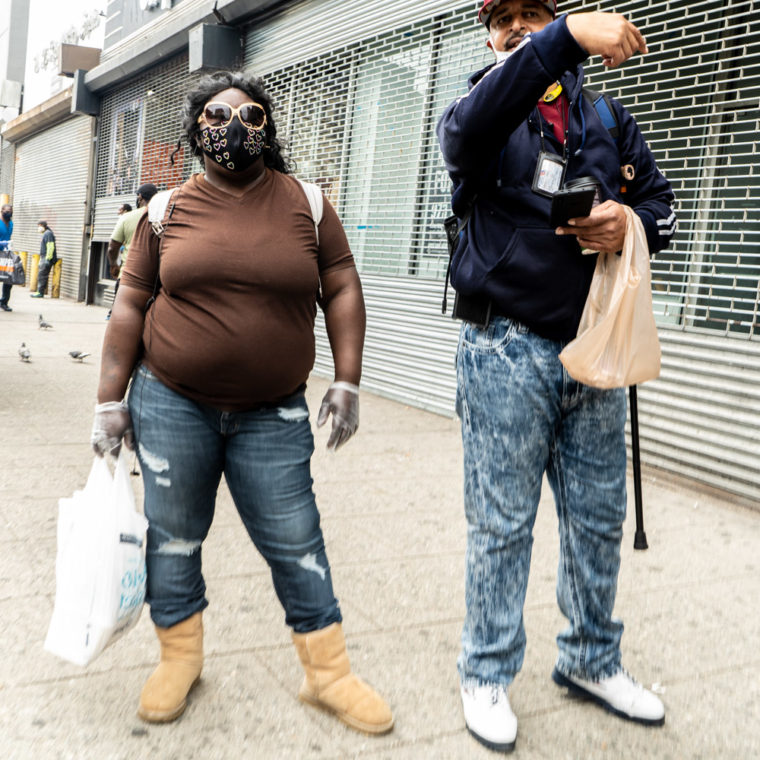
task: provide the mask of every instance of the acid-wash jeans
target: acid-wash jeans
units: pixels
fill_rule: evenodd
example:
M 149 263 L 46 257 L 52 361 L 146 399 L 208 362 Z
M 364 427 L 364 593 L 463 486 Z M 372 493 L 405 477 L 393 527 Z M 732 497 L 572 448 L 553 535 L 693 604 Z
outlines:
M 146 557 L 147 573 L 147 601 L 155 625 L 168 628 L 208 606 L 201 568 L 201 548 L 212 522 L 218 485 L 223 474 L 248 534 L 269 565 L 278 598 L 286 613 L 285 621 L 297 634 L 318 630 L 342 619 L 333 588 L 310 474 L 310 461 L 314 448 L 308 409 L 302 391 L 269 408 L 245 412 L 223 412 L 195 402 L 171 390 L 142 365 L 136 370 L 128 400 L 144 482 L 145 514 L 149 522 Z
M 466 612 L 458 670 L 464 685 L 510 684 L 522 666 L 526 642 L 523 613 L 533 540 L 532 535 L 544 471 L 553 490 L 559 522 L 560 552 L 556 592 L 559 605 L 570 626 L 556 638 L 559 651 L 556 666 L 561 673 L 595 680 L 615 673 L 620 667 L 621 622 L 613 618 L 626 499 L 625 390 L 598 390 L 571 380 L 557 356 L 565 344 L 540 337 L 517 322 L 499 316 L 485 329 L 466 322 L 462 325 L 457 356 L 457 411 L 461 420 L 464 453 L 465 509 L 468 526 L 466 560 Z

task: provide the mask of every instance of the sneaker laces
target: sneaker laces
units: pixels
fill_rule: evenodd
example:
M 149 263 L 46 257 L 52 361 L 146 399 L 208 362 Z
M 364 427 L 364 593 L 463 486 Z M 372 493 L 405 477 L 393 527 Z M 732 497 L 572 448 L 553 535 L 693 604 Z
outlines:
M 621 674 L 628 679 L 631 684 L 638 690 L 643 690 L 643 685 L 636 680 L 627 669 L 621 666 L 615 675 Z
M 621 675 L 635 687 L 638 689 L 643 689 L 643 687 L 631 674 L 627 669 L 621 666 L 615 672 L 610 675 L 603 678 L 598 678 L 592 681 L 596 686 L 601 686 L 602 683 L 610 681 L 617 676 Z
M 464 686 L 462 690 L 471 698 L 475 698 L 479 695 L 482 700 L 485 696 L 486 689 L 488 689 L 488 700 L 492 706 L 496 706 L 501 701 L 502 695 L 508 699 L 507 687 L 497 684 L 485 684 L 481 687 L 471 686 Z
M 502 685 L 495 684 L 491 686 L 491 691 L 490 698 L 492 706 L 496 706 L 500 702 L 502 694 L 505 696 L 507 695 L 507 689 Z

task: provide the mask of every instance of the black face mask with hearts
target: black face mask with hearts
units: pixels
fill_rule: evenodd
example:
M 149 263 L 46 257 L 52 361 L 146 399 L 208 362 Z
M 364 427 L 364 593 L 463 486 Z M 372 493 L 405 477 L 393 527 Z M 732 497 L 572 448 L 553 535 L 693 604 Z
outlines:
M 201 131 L 201 144 L 202 150 L 213 158 L 218 165 L 232 172 L 241 172 L 249 168 L 263 153 L 265 137 L 263 129 L 256 129 L 244 126 L 236 115 L 227 126 L 221 127 L 205 126 Z

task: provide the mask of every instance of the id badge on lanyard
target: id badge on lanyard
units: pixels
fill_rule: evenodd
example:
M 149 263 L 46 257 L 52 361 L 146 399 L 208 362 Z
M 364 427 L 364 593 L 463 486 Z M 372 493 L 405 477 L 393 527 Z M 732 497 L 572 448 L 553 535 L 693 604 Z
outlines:
M 547 197 L 551 197 L 562 187 L 566 169 L 566 161 L 559 155 L 547 152 L 542 150 L 538 156 L 537 164 L 532 187 L 533 192 Z
M 538 156 L 532 187 L 533 192 L 546 197 L 551 197 L 562 188 L 567 167 L 566 150 L 566 142 L 563 148 L 563 157 L 546 150 L 541 114 L 536 110 L 537 115 L 542 148 Z

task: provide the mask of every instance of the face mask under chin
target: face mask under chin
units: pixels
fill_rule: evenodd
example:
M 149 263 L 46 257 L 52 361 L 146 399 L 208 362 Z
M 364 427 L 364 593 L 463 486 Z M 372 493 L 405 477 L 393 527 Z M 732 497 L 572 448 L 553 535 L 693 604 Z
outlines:
M 492 39 L 490 44 L 491 48 L 495 55 L 497 63 L 500 63 L 508 58 L 521 47 L 529 36 L 529 32 L 522 37 L 522 38 L 518 44 L 510 50 L 497 50 Z
M 201 131 L 201 147 L 204 152 L 213 158 L 217 165 L 229 171 L 236 172 L 246 171 L 262 155 L 264 146 L 264 131 L 244 126 L 236 116 L 226 127 L 216 127 L 206 126 Z

